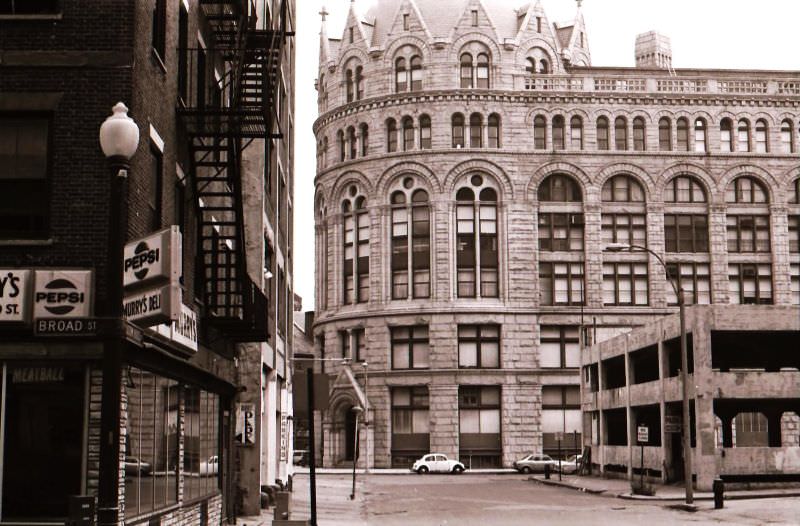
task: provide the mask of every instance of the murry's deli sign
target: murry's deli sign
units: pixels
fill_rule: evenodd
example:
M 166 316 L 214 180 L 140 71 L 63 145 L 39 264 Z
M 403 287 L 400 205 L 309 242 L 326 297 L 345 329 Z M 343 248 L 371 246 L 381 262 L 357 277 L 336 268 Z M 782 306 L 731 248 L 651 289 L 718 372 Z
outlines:
M 43 269 L 0 269 L 0 322 L 18 322 L 27 323 L 39 318 L 76 318 L 92 316 L 93 294 L 93 270 Z

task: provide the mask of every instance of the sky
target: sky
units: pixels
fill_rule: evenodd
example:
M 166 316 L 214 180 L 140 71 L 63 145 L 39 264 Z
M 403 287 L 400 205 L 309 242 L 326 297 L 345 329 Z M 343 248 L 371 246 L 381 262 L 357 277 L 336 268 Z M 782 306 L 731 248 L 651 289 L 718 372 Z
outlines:
M 637 34 L 655 29 L 671 38 L 674 68 L 757 69 L 800 71 L 800 44 L 797 37 L 800 20 L 800 0 L 583 0 L 582 7 L 593 66 L 634 66 L 634 42 Z M 320 13 L 323 3 L 329 13 L 327 25 L 329 37 L 341 37 L 351 0 L 297 0 L 296 35 L 295 180 L 295 206 L 294 289 L 303 299 L 303 310 L 314 310 L 314 217 L 313 213 L 314 179 L 316 168 L 315 143 L 311 125 L 318 116 L 314 84 L 318 71 Z M 575 0 L 540 0 L 550 22 L 571 22 L 577 7 Z M 355 0 L 356 8 L 364 14 L 378 0 Z M 499 1 L 513 8 L 528 4 L 526 0 L 482 0 L 486 3 Z

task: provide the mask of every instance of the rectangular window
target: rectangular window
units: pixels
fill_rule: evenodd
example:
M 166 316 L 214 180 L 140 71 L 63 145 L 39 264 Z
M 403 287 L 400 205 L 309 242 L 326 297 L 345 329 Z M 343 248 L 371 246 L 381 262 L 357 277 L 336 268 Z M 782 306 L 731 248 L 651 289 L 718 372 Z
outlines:
M 708 263 L 667 263 L 667 277 L 675 283 L 679 291 L 682 286 L 684 292 L 686 304 L 711 304 L 710 270 Z M 666 288 L 667 298 L 668 305 L 678 305 L 678 299 L 672 286 L 668 283 Z
M 431 129 L 430 125 L 425 127 L 420 127 L 420 149 L 431 149 L 432 145 L 431 140 Z
M 86 391 L 84 367 L 72 365 L 79 362 L 53 362 L 40 360 L 36 362 L 10 362 L 0 365 L 0 370 L 5 370 L 5 385 L 0 386 L 0 402 L 5 420 L 2 474 L 2 520 L 11 522 L 63 523 L 68 514 L 68 500 L 70 495 L 81 493 L 83 445 L 83 432 L 87 423 L 84 415 L 89 413 L 84 401 Z
M 152 47 L 157 53 L 160 60 L 164 63 L 166 59 L 165 49 L 166 51 L 166 0 L 155 0 L 152 15 Z
M 584 219 L 581 213 L 568 214 L 562 213 L 540 213 L 538 217 L 539 229 L 538 233 L 540 250 L 551 251 L 582 251 L 584 247 Z
M 395 387 L 391 389 L 392 433 L 392 466 L 407 468 L 417 459 L 430 451 L 429 438 L 430 427 L 429 410 L 429 396 L 427 386 L 414 386 L 412 387 Z
M 770 242 L 769 221 L 769 216 L 735 215 L 727 215 L 727 244 L 728 252 L 770 252 L 771 248 Z
M 659 151 L 671 151 L 671 126 L 668 121 L 662 119 L 659 123 Z
M 607 123 L 598 123 L 597 130 L 597 146 L 598 150 L 609 150 L 609 128 Z
M 648 305 L 648 282 L 647 263 L 603 263 L 603 295 L 604 305 Z
M 772 277 L 770 264 L 729 264 L 729 298 L 731 304 L 772 304 Z
M 61 12 L 60 0 L 2 0 L 0 3 L 0 15 L 44 15 L 57 14 Z
M 475 283 L 476 279 L 475 214 L 474 204 L 457 205 L 456 215 L 457 223 L 457 251 L 456 255 L 457 273 L 457 297 L 476 297 Z
M 403 16 L 403 29 L 407 31 L 408 29 L 409 31 L 409 15 L 406 13 L 404 13 Z
M 9 239 L 37 239 L 46 238 L 49 234 L 49 187 L 48 183 L 50 168 L 50 119 L 42 116 L 0 116 L 0 238 Z
M 545 454 L 557 454 L 559 450 L 559 442 L 557 433 L 561 435 L 560 449 L 563 453 L 579 449 L 582 426 L 580 391 L 579 385 L 561 386 L 555 386 L 547 385 L 542 387 L 542 412 L 541 417 L 543 448 Z
M 480 124 L 471 123 L 469 128 L 470 132 L 470 148 L 482 148 L 482 125 Z
M 708 229 L 707 216 L 703 215 L 671 214 L 665 214 L 664 218 L 665 240 L 665 244 L 666 252 L 708 252 Z
M 185 408 L 184 441 L 184 481 L 183 500 L 188 501 L 219 492 L 220 476 L 224 470 L 221 464 L 220 437 L 220 423 L 221 412 L 219 395 L 191 386 L 184 386 L 183 393 Z M 237 441 L 241 441 L 243 437 L 237 436 Z
M 471 25 L 475 27 L 476 26 L 478 26 L 478 11 L 476 10 L 472 10 L 471 13 Z
M 634 122 L 633 132 L 634 146 L 634 151 L 645 151 L 645 129 L 643 124 L 640 125 Z
M 540 366 L 544 368 L 555 368 L 580 367 L 580 344 L 578 326 L 570 326 L 554 325 L 550 326 L 544 325 L 540 327 Z
M 391 125 L 387 130 L 387 150 L 389 153 L 397 151 L 398 143 L 398 134 L 397 129 L 395 125 Z
M 148 193 L 148 209 L 150 230 L 155 231 L 160 229 L 162 221 L 163 171 L 163 153 L 155 144 L 151 143 L 151 187 Z
M 540 305 L 581 305 L 584 301 L 584 263 L 554 263 L 546 262 L 540 264 Z
M 500 368 L 500 325 L 458 325 L 459 368 Z
M 339 335 L 341 347 L 341 357 L 344 359 L 350 359 L 356 362 L 364 361 L 365 351 L 365 329 L 361 328 L 357 328 L 353 329 L 339 331 Z M 353 356 L 351 349 L 351 345 L 353 345 L 355 349 L 355 353 Z
M 188 15 L 187 8 L 182 1 L 179 5 L 178 30 L 178 93 L 181 100 L 185 106 L 189 103 L 188 78 L 189 51 L 188 48 Z
M 790 283 L 791 303 L 794 305 L 800 305 L 800 263 L 790 263 Z
M 800 253 L 800 215 L 793 216 L 788 216 L 789 251 L 791 253 Z
M 127 411 L 125 440 L 125 518 L 133 517 L 169 506 L 177 503 L 179 444 L 180 385 L 174 380 L 131 366 L 123 378 L 127 396 Z M 219 455 L 218 451 L 195 450 L 189 439 L 196 423 L 189 412 L 191 397 L 185 397 L 187 403 L 184 469 L 188 487 L 190 474 L 200 472 L 200 462 L 207 463 L 208 456 Z M 184 489 L 184 493 L 198 490 L 195 485 Z
M 429 358 L 429 339 L 427 326 L 411 326 L 407 327 L 391 327 L 392 369 L 426 369 L 430 367 Z
M 498 258 L 497 235 L 497 208 L 493 205 L 481 205 L 479 209 L 480 227 L 479 239 L 480 245 L 480 293 L 482 297 L 498 297 L 499 293 L 498 280 Z
M 502 449 L 501 442 L 501 419 L 500 386 L 460 386 L 458 407 L 459 411 L 459 458 L 473 468 L 499 466 Z
M 602 226 L 601 233 L 603 246 L 613 243 L 620 243 L 646 246 L 647 242 L 646 235 L 646 216 L 642 214 L 606 213 L 602 213 Z

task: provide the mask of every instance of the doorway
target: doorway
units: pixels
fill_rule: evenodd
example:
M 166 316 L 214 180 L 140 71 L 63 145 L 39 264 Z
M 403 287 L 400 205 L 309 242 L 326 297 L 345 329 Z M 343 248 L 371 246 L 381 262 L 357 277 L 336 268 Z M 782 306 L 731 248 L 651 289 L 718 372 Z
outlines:
M 349 461 L 353 461 L 355 456 L 356 417 L 355 412 L 352 410 L 353 406 L 350 406 L 345 413 L 345 455 L 344 460 Z

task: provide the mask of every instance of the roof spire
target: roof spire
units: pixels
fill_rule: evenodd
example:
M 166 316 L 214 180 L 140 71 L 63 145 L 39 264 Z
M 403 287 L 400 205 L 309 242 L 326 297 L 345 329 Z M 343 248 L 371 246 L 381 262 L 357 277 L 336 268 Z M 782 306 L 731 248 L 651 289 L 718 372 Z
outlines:
M 329 13 L 324 5 L 323 5 L 320 12 L 318 13 L 321 17 L 322 22 L 325 22 L 326 20 L 327 15 L 329 15 Z
M 584 0 L 576 0 L 577 6 L 580 9 L 582 5 L 582 1 Z

